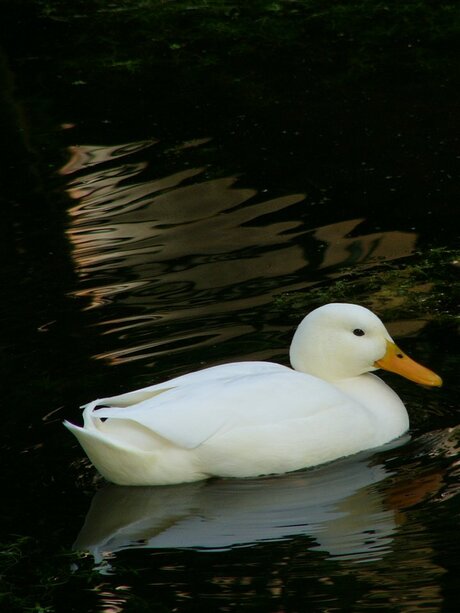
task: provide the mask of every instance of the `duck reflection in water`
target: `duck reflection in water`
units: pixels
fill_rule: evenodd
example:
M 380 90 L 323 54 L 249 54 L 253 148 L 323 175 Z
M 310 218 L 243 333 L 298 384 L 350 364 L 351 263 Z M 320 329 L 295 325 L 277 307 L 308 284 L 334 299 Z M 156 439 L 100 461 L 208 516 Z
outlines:
M 382 463 L 375 463 L 375 455 L 365 453 L 321 467 L 280 476 L 238 480 L 218 480 L 160 487 L 126 487 L 110 485 L 96 493 L 83 526 L 74 546 L 78 550 L 90 552 L 98 564 L 107 556 L 125 549 L 156 549 L 171 548 L 216 551 L 299 537 L 310 537 L 312 550 L 324 552 L 332 559 L 347 559 L 358 562 L 380 559 L 391 550 L 393 537 L 401 519 L 400 509 L 404 506 L 400 498 L 392 495 L 392 485 L 381 483 L 394 474 Z M 427 483 L 421 487 L 415 481 L 404 485 L 405 494 L 409 490 L 411 504 L 427 495 Z M 428 484 L 428 489 L 437 488 L 437 482 Z M 398 445 L 404 444 L 407 440 L 398 440 Z

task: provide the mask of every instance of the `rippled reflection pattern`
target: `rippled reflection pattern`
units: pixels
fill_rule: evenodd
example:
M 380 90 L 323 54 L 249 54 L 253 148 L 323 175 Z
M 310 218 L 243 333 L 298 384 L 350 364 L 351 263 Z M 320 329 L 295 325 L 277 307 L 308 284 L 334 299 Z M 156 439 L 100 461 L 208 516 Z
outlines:
M 328 467 L 271 478 L 201 482 L 176 486 L 128 488 L 110 485 L 95 495 L 84 526 L 75 544 L 78 549 L 91 551 L 97 563 L 105 556 L 127 548 L 183 548 L 219 550 L 269 541 L 277 541 L 301 535 L 312 537 L 315 542 L 313 548 L 328 553 L 331 558 L 339 557 L 356 561 L 378 559 L 391 549 L 392 536 L 397 526 L 395 511 L 386 507 L 381 494 L 371 486 L 383 480 L 391 474 L 381 465 L 372 465 L 368 460 L 360 461 L 353 460 L 334 463 Z
M 68 183 L 68 193 L 74 204 L 71 208 L 68 235 L 73 247 L 73 256 L 80 281 L 77 295 L 85 297 L 87 310 L 111 305 L 102 321 L 101 334 L 115 334 L 121 342 L 96 356 L 117 363 L 169 354 L 185 346 L 202 347 L 250 334 L 255 324 L 247 322 L 244 313 L 265 306 L 279 293 L 308 287 L 327 277 L 339 276 L 344 267 L 358 264 L 364 267 L 381 259 L 390 260 L 412 253 L 416 238 L 414 233 L 384 232 L 358 235 L 361 219 L 351 219 L 320 227 L 308 226 L 308 197 L 304 194 L 286 194 L 272 198 L 246 185 L 237 176 L 211 177 L 206 167 L 190 167 L 186 158 L 190 149 L 207 143 L 209 138 L 185 143 L 176 149 L 176 158 L 184 168 L 165 176 L 151 178 L 152 169 L 147 156 L 157 141 L 146 141 L 114 147 L 73 146 L 70 160 L 60 171 L 64 176 L 76 175 Z M 174 331 L 168 330 L 168 340 L 151 330 L 173 322 Z M 205 327 L 197 333 L 197 322 L 206 322 Z M 192 317 L 195 323 L 191 331 L 189 323 Z M 236 313 L 230 324 L 228 315 Z M 138 161 L 143 152 L 145 160 Z
M 377 454 L 368 452 L 320 467 L 280 476 L 241 480 L 220 480 L 154 488 L 107 486 L 95 494 L 74 546 L 79 551 L 92 553 L 94 570 L 120 579 L 124 565 L 133 563 L 140 574 L 139 584 L 134 572 L 130 577 L 136 590 L 145 579 L 151 581 L 152 566 L 156 570 L 150 591 L 174 602 L 179 611 L 187 611 L 188 598 L 194 593 L 200 598 L 218 598 L 225 608 L 235 602 L 258 600 L 260 610 L 287 611 L 286 600 L 292 594 L 298 611 L 316 601 L 322 611 L 329 602 L 333 610 L 343 610 L 349 593 L 355 611 L 394 610 L 441 610 L 444 596 L 441 588 L 446 572 L 441 559 L 436 558 L 434 544 L 439 535 L 439 514 L 458 513 L 458 445 L 459 429 L 448 428 L 423 435 L 406 445 L 407 439 L 388 445 Z M 100 592 L 101 600 L 106 604 L 109 594 Z M 444 460 L 452 462 L 446 473 Z M 360 600 L 352 600 L 357 590 Z

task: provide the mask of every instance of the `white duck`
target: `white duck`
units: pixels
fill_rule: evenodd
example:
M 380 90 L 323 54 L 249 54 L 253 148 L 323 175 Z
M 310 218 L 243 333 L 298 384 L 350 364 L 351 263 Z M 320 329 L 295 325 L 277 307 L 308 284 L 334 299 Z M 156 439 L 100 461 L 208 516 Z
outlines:
M 379 318 L 367 309 L 357 305 L 334 303 L 318 308 L 305 317 L 295 333 L 290 350 L 291 368 L 268 362 L 242 362 L 215 366 L 132 392 L 91 402 L 85 407 L 83 428 L 64 422 L 75 435 L 97 469 L 107 480 L 122 485 L 150 485 L 189 482 L 212 477 L 246 477 L 285 472 L 319 464 L 385 444 L 403 434 L 409 427 L 408 415 L 400 398 L 379 378 L 369 372 L 382 368 L 398 373 L 418 383 L 439 387 L 443 382 L 438 375 L 413 361 L 396 346 Z

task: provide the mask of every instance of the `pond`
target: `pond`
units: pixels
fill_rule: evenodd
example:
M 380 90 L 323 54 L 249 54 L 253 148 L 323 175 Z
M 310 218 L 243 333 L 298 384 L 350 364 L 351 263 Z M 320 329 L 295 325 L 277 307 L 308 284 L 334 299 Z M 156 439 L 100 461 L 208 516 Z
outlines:
M 71 3 L 24 0 L 3 4 L 4 34 L 0 60 L 0 92 L 5 161 L 1 168 L 3 217 L 2 288 L 3 490 L 0 600 L 6 611 L 60 612 L 221 611 L 457 611 L 460 537 L 458 376 L 458 216 L 458 34 L 460 12 L 454 3 L 403 2 L 391 10 L 380 3 L 326 3 L 316 0 L 265 2 L 122 0 Z M 131 390 L 212 365 L 241 360 L 268 360 L 287 365 L 290 339 L 301 318 L 318 305 L 336 301 L 360 303 L 376 312 L 406 352 L 444 377 L 444 387 L 433 391 L 387 373 L 381 375 L 404 400 L 412 422 L 409 435 L 384 447 L 296 473 L 252 479 L 219 479 L 175 486 L 125 488 L 104 483 L 62 422 L 80 423 L 82 403 Z

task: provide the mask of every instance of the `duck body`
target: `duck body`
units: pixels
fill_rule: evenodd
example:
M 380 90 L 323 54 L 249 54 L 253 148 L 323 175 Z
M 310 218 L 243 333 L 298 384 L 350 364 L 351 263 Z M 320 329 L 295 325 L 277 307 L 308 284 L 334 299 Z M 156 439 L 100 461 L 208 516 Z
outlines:
M 402 435 L 409 427 L 408 414 L 400 398 L 378 377 L 368 372 L 379 367 L 374 364 L 387 353 L 391 339 L 379 319 L 364 308 L 353 305 L 326 305 L 306 317 L 298 329 L 291 345 L 291 368 L 268 362 L 244 362 L 220 365 L 178 377 L 169 381 L 117 396 L 96 400 L 85 406 L 83 427 L 64 423 L 75 435 L 93 463 L 107 480 L 122 485 L 159 485 L 193 481 L 213 477 L 246 477 L 285 472 L 320 464 L 367 449 L 380 446 Z M 361 363 L 343 363 L 342 351 L 348 352 L 357 346 L 365 356 Z M 347 333 L 342 338 L 326 325 L 332 314 L 332 324 L 339 314 Z M 413 362 L 427 379 L 432 375 L 432 385 L 440 385 L 440 378 Z M 335 337 L 336 351 L 326 355 Z M 369 337 L 364 340 L 357 338 L 356 329 Z M 325 317 L 314 318 L 317 311 Z M 315 340 L 315 330 L 321 334 Z

